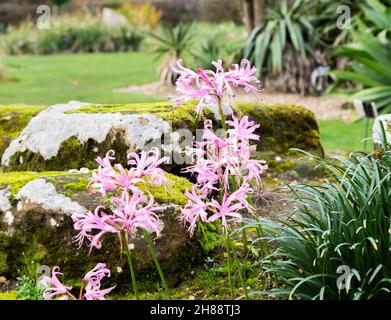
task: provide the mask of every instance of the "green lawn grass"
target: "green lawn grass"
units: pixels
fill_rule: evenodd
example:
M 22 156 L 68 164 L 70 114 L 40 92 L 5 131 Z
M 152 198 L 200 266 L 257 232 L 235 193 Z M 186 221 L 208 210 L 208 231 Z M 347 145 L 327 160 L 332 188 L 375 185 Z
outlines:
M 347 152 L 358 151 L 370 152 L 373 148 L 372 140 L 367 140 L 366 148 L 364 150 L 365 127 L 366 125 L 364 120 L 348 123 L 341 120 L 324 120 L 319 122 L 320 133 L 322 145 L 327 152 L 333 152 L 338 150 Z M 368 131 L 369 138 L 372 134 L 371 129 L 374 121 L 370 121 L 369 126 L 369 133 Z
M 146 102 L 154 99 L 140 94 L 124 93 L 115 93 L 112 89 L 134 84 L 142 84 L 156 81 L 158 77 L 156 70 L 158 63 L 153 55 L 146 53 L 131 53 L 95 54 L 65 55 L 37 56 L 16 56 L 4 58 L 4 62 L 15 82 L 0 83 L 0 104 L 22 103 L 31 104 L 41 104 L 48 105 L 75 100 L 94 103 L 113 103 Z
M 107 103 L 111 104 L 154 101 L 152 97 L 139 94 L 113 92 L 113 89 L 133 84 L 142 84 L 157 81 L 158 77 L 156 71 L 158 64 L 153 54 L 145 52 L 129 53 L 91 54 L 69 55 L 34 56 L 21 56 L 5 57 L 4 62 L 15 81 L 0 84 L 0 104 L 6 104 L 21 103 L 39 105 L 49 105 L 76 100 L 94 103 Z M 326 151 L 340 150 L 348 152 L 352 151 L 363 150 L 363 142 L 365 127 L 365 122 L 347 123 L 337 120 L 328 120 L 319 122 L 322 143 Z M 372 145 L 369 140 L 366 151 L 371 150 Z

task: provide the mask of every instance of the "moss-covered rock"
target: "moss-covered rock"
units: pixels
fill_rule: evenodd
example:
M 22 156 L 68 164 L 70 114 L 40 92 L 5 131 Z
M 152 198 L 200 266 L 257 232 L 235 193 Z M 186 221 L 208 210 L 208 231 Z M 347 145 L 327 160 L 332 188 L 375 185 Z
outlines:
M 31 119 L 46 107 L 40 106 L 14 105 L 0 105 L 0 156 L 1 156 L 11 141 L 17 137 L 26 126 Z
M 319 155 L 323 155 L 323 149 L 320 142 L 319 129 L 313 113 L 307 109 L 299 106 L 291 105 L 268 105 L 242 104 L 235 107 L 248 117 L 261 125 L 257 132 L 261 138 L 258 143 L 258 151 L 270 151 L 281 154 L 286 154 L 290 148 L 296 148 L 311 152 Z
M 195 102 L 175 108 L 170 102 L 120 105 L 91 105 L 75 102 L 63 105 L 57 105 L 45 110 L 33 119 L 18 137 L 14 139 L 2 156 L 3 170 L 19 170 L 40 171 L 73 169 L 83 167 L 92 168 L 96 167 L 95 157 L 104 155 L 110 148 L 116 151 L 117 162 L 126 163 L 126 156 L 129 151 L 148 149 L 153 146 L 160 146 L 167 156 L 182 155 L 185 147 L 181 137 L 174 133 L 179 129 L 189 129 L 194 136 L 196 129 L 201 129 L 205 118 L 216 119 L 214 113 L 210 111 L 201 120 L 194 114 Z M 239 114 L 246 114 L 261 125 L 257 132 L 261 137 L 257 150 L 278 153 L 287 153 L 290 148 L 298 148 L 319 154 L 323 153 L 319 138 L 319 131 L 313 113 L 304 108 L 296 106 L 276 105 L 242 104 L 235 107 Z M 176 173 L 185 165 L 172 160 L 172 164 L 165 167 L 166 170 Z
M 98 262 L 106 262 L 114 274 L 113 280 L 124 283 L 122 277 L 127 278 L 126 259 L 120 255 L 118 238 L 114 235 L 108 235 L 103 241 L 103 246 L 101 250 L 93 249 L 90 254 L 87 242 L 79 250 L 73 240 L 76 234 L 71 217 L 72 213 L 83 213 L 94 210 L 98 205 L 106 205 L 106 199 L 86 192 L 88 184 L 88 174 L 62 172 L 44 172 L 40 173 L 26 172 L 11 172 L 0 175 L 0 190 L 8 190 L 8 200 L 11 204 L 11 208 L 6 208 L 4 213 L 0 207 L 0 273 L 15 277 L 26 263 L 33 261 L 39 264 L 51 266 L 61 265 L 61 269 L 72 279 L 77 279 Z M 166 210 L 159 214 L 164 224 L 164 236 L 156 241 L 157 252 L 163 268 L 171 280 L 176 280 L 195 263 L 199 261 L 202 251 L 196 239 L 191 239 L 185 227 L 177 220 L 181 205 L 187 201 L 183 191 L 191 188 L 192 184 L 188 180 L 170 174 L 166 174 L 171 186 L 166 190 L 162 187 L 152 188 L 140 187 L 151 192 L 157 203 L 166 206 Z M 135 246 L 134 254 L 138 271 L 151 278 L 155 277 L 152 259 L 147 248 L 145 241 L 141 236 L 131 240 Z M 118 266 L 123 269 L 122 273 L 116 272 Z M 105 209 L 110 210 L 107 205 Z

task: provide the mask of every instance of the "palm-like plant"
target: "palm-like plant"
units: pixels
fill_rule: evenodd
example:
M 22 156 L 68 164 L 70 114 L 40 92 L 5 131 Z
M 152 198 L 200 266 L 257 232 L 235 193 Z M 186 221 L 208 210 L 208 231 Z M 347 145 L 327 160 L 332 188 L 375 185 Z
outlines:
M 167 84 L 174 84 L 177 76 L 173 69 L 177 60 L 183 58 L 183 54 L 191 50 L 195 37 L 193 30 L 193 26 L 190 24 L 180 24 L 172 28 L 165 26 L 161 26 L 158 33 L 154 32 L 150 34 L 155 41 L 153 48 L 153 52 L 157 53 L 160 56 L 165 56 L 165 57 L 160 67 L 161 81 Z
M 221 59 L 226 66 L 231 65 L 237 61 L 243 56 L 242 51 L 241 41 L 230 41 L 222 37 L 216 36 L 214 37 L 208 38 L 201 43 L 199 50 L 193 51 L 191 53 L 194 58 L 199 66 L 204 69 L 214 69 L 212 62 Z
M 283 52 L 290 48 L 296 54 L 305 59 L 312 50 L 312 43 L 316 41 L 316 31 L 313 25 L 314 17 L 305 14 L 308 1 L 302 0 L 295 0 L 292 5 L 289 5 L 287 0 L 283 0 L 274 8 L 268 8 L 266 23 L 254 29 L 251 34 L 248 40 L 245 51 L 245 56 L 253 61 L 259 72 L 262 72 L 266 70 L 274 72 L 279 72 L 283 67 Z

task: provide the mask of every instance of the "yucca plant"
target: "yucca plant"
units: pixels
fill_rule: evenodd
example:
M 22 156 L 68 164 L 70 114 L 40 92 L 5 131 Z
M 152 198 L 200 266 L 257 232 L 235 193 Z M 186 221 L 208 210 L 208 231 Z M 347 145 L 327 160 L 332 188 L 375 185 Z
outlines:
M 391 149 L 387 145 L 384 150 L 374 155 L 353 155 L 349 158 L 337 157 L 330 161 L 316 158 L 322 165 L 326 166 L 330 174 L 330 180 L 319 186 L 307 185 L 292 186 L 296 210 L 287 220 L 278 222 L 249 220 L 246 227 L 256 227 L 262 224 L 264 229 L 268 231 L 271 240 L 277 249 L 272 255 L 273 266 L 266 271 L 278 277 L 282 286 L 273 289 L 268 293 L 287 298 L 316 299 L 370 299 L 391 298 Z
M 184 52 L 190 52 L 194 42 L 195 37 L 193 25 L 191 24 L 180 24 L 174 27 L 162 26 L 159 28 L 159 32 L 153 32 L 149 34 L 155 41 L 153 45 L 153 52 L 161 56 L 165 56 L 165 57 L 159 69 L 161 77 L 161 82 L 171 85 L 175 83 L 177 75 L 175 73 L 173 69 L 177 60 L 183 58 Z
M 312 50 L 312 43 L 316 41 L 316 31 L 313 25 L 314 17 L 306 14 L 307 10 L 308 1 L 302 0 L 295 0 L 291 6 L 287 0 L 283 0 L 276 4 L 274 8 L 272 7 L 267 8 L 267 12 L 266 23 L 254 29 L 250 35 L 244 52 L 246 57 L 251 59 L 260 73 L 264 72 L 266 69 L 275 73 L 281 71 L 283 67 L 283 54 L 285 50 L 290 49 L 296 54 L 305 59 Z
M 196 51 L 192 51 L 191 54 L 196 61 L 198 66 L 204 69 L 214 69 L 212 62 L 220 59 L 223 60 L 223 64 L 227 66 L 231 65 L 237 61 L 243 56 L 242 53 L 241 42 L 237 41 L 230 41 L 218 35 L 217 36 L 208 38 L 201 43 L 200 49 Z
M 350 40 L 350 29 L 356 26 L 358 18 L 363 16 L 362 8 L 362 4 L 367 1 L 371 2 L 373 0 L 365 0 L 361 1 L 351 0 L 346 0 L 342 2 L 331 0 L 319 0 L 317 1 L 313 1 L 314 14 L 316 14 L 317 18 L 316 28 L 322 41 L 327 46 L 333 45 L 336 46 L 344 44 Z M 343 8 L 342 4 L 345 8 L 349 8 L 349 14 L 348 21 L 343 21 L 347 24 L 345 28 L 340 28 L 337 23 L 338 19 L 341 17 L 342 13 L 339 9 Z

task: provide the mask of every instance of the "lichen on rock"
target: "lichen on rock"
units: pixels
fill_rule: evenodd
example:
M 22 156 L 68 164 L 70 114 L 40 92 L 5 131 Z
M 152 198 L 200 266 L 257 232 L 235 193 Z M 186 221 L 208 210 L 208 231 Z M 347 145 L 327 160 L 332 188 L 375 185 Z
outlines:
M 70 102 L 69 104 L 63 105 L 55 105 L 43 111 L 32 119 L 17 139 L 13 140 L 2 156 L 2 166 L 8 167 L 12 164 L 18 168 L 18 161 L 21 168 L 26 161 L 33 159 L 33 157 L 26 155 L 24 160 L 24 153 L 40 155 L 35 160 L 44 162 L 54 158 L 58 155 L 62 145 L 72 138 L 78 141 L 78 145 L 73 142 L 73 146 L 80 149 L 83 144 L 88 144 L 88 141 L 92 140 L 99 144 L 104 142 L 110 133 L 119 132 L 123 133 L 124 143 L 131 149 L 135 150 L 144 148 L 147 143 L 152 140 L 160 139 L 162 132 L 166 132 L 171 129 L 169 123 L 156 116 L 146 114 L 140 115 L 131 114 L 125 115 L 120 113 L 100 114 L 64 114 L 65 111 L 77 109 L 83 106 L 83 103 L 75 102 Z
M 0 156 L 1 156 L 11 141 L 17 137 L 26 126 L 31 119 L 46 107 L 40 106 L 16 105 L 0 105 Z

